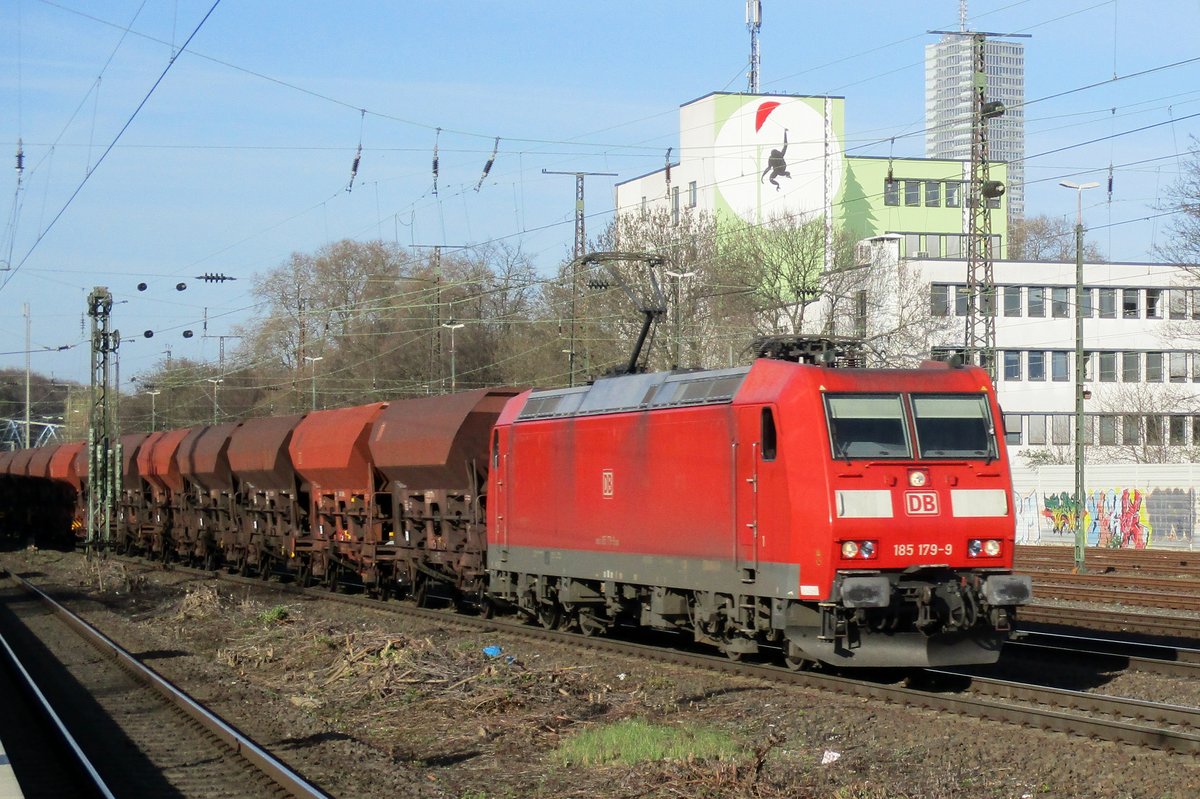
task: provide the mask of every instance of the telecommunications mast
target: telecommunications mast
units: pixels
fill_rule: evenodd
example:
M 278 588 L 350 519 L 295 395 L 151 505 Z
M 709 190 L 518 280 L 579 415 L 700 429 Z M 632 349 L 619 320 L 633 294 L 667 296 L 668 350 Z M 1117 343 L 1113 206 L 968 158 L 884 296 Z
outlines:
M 761 0 L 746 0 L 746 24 L 751 36 L 751 47 L 749 81 L 749 94 L 757 94 L 761 91 L 759 80 L 761 60 L 758 37 L 761 27 Z

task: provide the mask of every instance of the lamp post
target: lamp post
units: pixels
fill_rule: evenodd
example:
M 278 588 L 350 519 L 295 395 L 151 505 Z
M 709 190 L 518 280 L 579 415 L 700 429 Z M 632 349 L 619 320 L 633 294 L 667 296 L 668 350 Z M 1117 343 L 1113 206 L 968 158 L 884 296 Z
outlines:
M 151 432 L 156 432 L 156 398 L 162 391 L 157 389 L 144 392 L 151 397 Z
M 451 389 L 452 393 L 456 391 L 456 366 L 455 343 L 455 336 L 454 331 L 465 326 L 463 323 L 458 323 L 452 318 L 447 322 L 442 324 L 442 327 L 449 329 L 451 335 L 449 352 L 451 360 Z
M 214 385 L 213 392 L 212 424 L 216 426 L 218 417 L 218 393 L 219 385 L 223 383 L 223 379 L 217 378 L 210 378 L 206 380 Z
M 316 362 L 323 360 L 323 356 L 305 356 L 305 360 L 311 363 L 311 410 L 316 411 Z
M 682 359 L 681 355 L 682 345 L 679 305 L 680 301 L 680 284 L 683 279 L 690 278 L 696 275 L 695 271 L 677 272 L 665 269 L 663 273 L 672 278 L 674 282 L 673 312 L 674 344 L 674 369 L 680 368 Z
M 1075 396 L 1074 497 L 1076 508 L 1076 517 L 1074 551 L 1074 571 L 1082 573 L 1085 569 L 1086 532 L 1085 528 L 1084 443 L 1084 390 L 1085 368 L 1083 345 L 1083 307 L 1084 303 L 1083 266 L 1084 231 L 1082 219 L 1082 192 L 1087 189 L 1099 187 L 1098 181 L 1079 184 L 1068 181 L 1060 181 L 1060 186 L 1077 191 L 1076 256 L 1075 331 Z

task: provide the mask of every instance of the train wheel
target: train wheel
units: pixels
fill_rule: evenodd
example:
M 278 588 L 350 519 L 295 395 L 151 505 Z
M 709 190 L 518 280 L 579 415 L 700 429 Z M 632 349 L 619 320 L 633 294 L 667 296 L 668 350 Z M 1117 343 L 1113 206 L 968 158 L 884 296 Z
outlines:
M 412 597 L 417 607 L 424 608 L 428 607 L 428 578 L 422 575 L 418 575 L 415 581 Z
M 217 554 L 213 551 L 208 551 L 204 560 L 204 569 L 208 571 L 216 571 L 217 567 Z
M 337 566 L 329 565 L 326 576 L 326 587 L 330 593 L 334 593 L 338 592 L 340 585 L 339 572 Z
M 794 657 L 788 656 L 784 658 L 784 663 L 788 670 L 797 672 L 800 671 L 809 670 L 815 665 L 815 661 L 799 656 Z
M 484 619 L 490 619 L 494 617 L 496 612 L 494 604 L 488 599 L 484 598 L 479 604 L 478 609 L 479 616 Z

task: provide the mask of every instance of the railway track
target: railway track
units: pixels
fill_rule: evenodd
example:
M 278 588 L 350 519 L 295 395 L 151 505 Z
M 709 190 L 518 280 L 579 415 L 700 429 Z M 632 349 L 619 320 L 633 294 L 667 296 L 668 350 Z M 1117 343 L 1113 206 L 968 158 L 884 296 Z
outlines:
M 1200 588 L 1200 583 L 1189 586 L 1177 586 L 1177 590 L 1191 587 L 1193 593 L 1175 593 L 1164 590 L 1152 590 L 1154 586 L 1145 586 L 1139 580 L 1135 583 L 1138 587 L 1119 587 L 1132 585 L 1129 581 L 1122 582 L 1082 581 L 1073 576 L 1060 577 L 1056 575 L 1039 577 L 1035 575 L 1034 595 L 1041 599 L 1055 599 L 1067 601 L 1091 602 L 1193 612 L 1200 612 L 1200 593 L 1193 592 Z M 1200 630 L 1200 620 L 1195 620 L 1196 628 Z
M 1143 550 L 1090 547 L 1085 550 L 1084 563 L 1087 574 L 1122 572 L 1200 578 L 1200 553 L 1187 550 L 1149 549 Z M 1018 545 L 1015 550 L 1016 570 L 1023 571 L 1042 569 L 1069 571 L 1074 568 L 1074 549 L 1068 546 L 1036 545 Z
M 1068 657 L 1084 658 L 1094 666 L 1106 661 L 1125 671 L 1132 671 L 1200 680 L 1200 649 L 1175 647 L 1111 639 L 1040 632 L 1027 632 L 1023 639 L 1010 641 L 1005 647 L 1006 654 L 1010 652 L 1056 660 Z
M 141 663 L 121 647 L 28 582 L 14 575 L 1 582 L 5 608 L 3 621 L 19 657 L 68 730 L 76 730 L 75 738 L 109 793 L 97 794 L 121 797 L 323 797 L 327 796 L 277 759 Z M 81 638 L 91 646 L 79 647 Z
M 1200 636 L 1200 619 L 1181 616 L 1152 615 L 1142 612 L 1107 610 L 1035 603 L 1021 607 L 1019 622 L 1021 629 L 1036 628 L 1041 625 L 1057 628 L 1067 628 L 1119 633 L 1137 636 L 1146 639 L 1197 640 Z
M 1200 708 L 1189 708 L 968 675 L 957 672 L 929 670 L 918 673 L 909 687 L 818 672 L 795 672 L 781 666 L 731 661 L 723 656 L 603 637 L 586 637 L 576 633 L 532 626 L 513 619 L 487 619 L 440 610 L 419 608 L 407 603 L 383 603 L 363 597 L 272 582 L 271 589 L 362 606 L 376 610 L 430 619 L 468 629 L 479 629 L 649 661 L 709 670 L 912 707 L 1090 737 L 1102 740 L 1185 753 L 1200 753 Z M 218 573 L 216 577 L 232 584 L 263 587 L 262 580 Z M 171 567 L 200 574 L 214 573 Z M 952 680 L 948 691 L 945 680 Z

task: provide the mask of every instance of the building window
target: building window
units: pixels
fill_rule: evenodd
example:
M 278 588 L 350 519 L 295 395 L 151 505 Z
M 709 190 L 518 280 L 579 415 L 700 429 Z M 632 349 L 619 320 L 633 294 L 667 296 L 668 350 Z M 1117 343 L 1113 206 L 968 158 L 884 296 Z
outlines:
M 1004 431 L 1006 444 L 1010 446 L 1018 446 L 1021 444 L 1022 422 L 1023 417 L 1018 414 L 1004 414 L 1003 419 Z
M 920 234 L 910 233 L 904 235 L 905 251 L 906 257 L 911 258 L 919 257 L 923 254 L 920 242 L 921 238 Z
M 1193 445 L 1200 444 L 1200 416 L 1191 416 L 1192 424 L 1191 423 L 1192 430 L 1191 434 Z
M 1046 445 L 1046 416 L 1041 414 L 1032 414 L 1027 417 L 1028 431 L 1028 443 L 1031 445 Z
M 993 317 L 997 316 L 996 292 L 996 288 L 993 286 L 989 288 L 981 288 L 979 296 L 980 314 Z
M 1052 423 L 1052 443 L 1056 445 L 1066 445 L 1071 443 L 1071 426 L 1072 416 L 1064 414 L 1056 414 L 1051 417 Z
M 1028 354 L 1028 380 L 1033 381 L 1045 381 L 1045 353 L 1041 351 L 1030 351 Z
M 945 257 L 950 258 L 957 258 L 961 256 L 962 248 L 961 249 L 962 235 L 949 234 L 945 236 Z
M 1159 319 L 1163 318 L 1162 302 L 1162 289 L 1146 289 L 1146 319 Z
M 1200 320 L 1200 290 L 1190 290 L 1189 292 L 1191 296 L 1191 318 L 1194 320 Z
M 641 200 L 641 212 L 646 214 L 647 210 L 647 197 L 642 195 Z
M 1173 415 L 1168 418 L 1168 442 L 1170 446 L 1186 446 L 1186 416 Z
M 938 258 L 942 256 L 942 245 L 941 247 L 942 238 L 941 234 L 925 234 L 926 244 L 925 251 L 929 257 Z
M 1117 418 L 1113 415 L 1101 415 L 1099 418 L 1099 445 L 1104 446 L 1115 446 L 1117 443 Z
M 693 208 L 697 206 L 698 196 L 697 181 L 690 181 L 688 188 L 688 206 Z
M 865 339 L 867 335 L 867 290 L 863 289 L 855 292 L 855 314 L 854 319 L 855 335 L 861 339 Z
M 1099 356 L 1099 378 L 1100 382 L 1116 382 L 1116 352 L 1101 352 Z
M 1187 319 L 1187 291 L 1183 289 L 1170 289 L 1168 294 L 1169 316 L 1170 319 Z
M 936 181 L 925 181 L 925 206 L 936 207 L 940 206 L 940 182 Z
M 946 317 L 950 315 L 949 298 L 949 286 L 946 284 L 931 284 L 931 316 L 938 317 Z
M 960 207 L 960 190 L 961 184 L 957 181 L 947 181 L 945 185 L 945 207 Z
M 1182 383 L 1187 381 L 1188 377 L 1188 352 L 1171 352 L 1169 355 L 1169 378 L 1171 383 Z
M 884 189 L 884 200 L 885 206 L 899 206 L 899 185 L 898 181 L 892 180 L 885 180 Z
M 1027 316 L 1032 317 L 1045 317 L 1045 289 L 1041 287 L 1029 287 L 1027 291 Z
M 1021 287 L 1017 286 L 1006 286 L 1003 288 L 1004 304 L 1004 316 L 1009 317 L 1021 317 Z
M 1084 382 L 1090 382 L 1094 380 L 1095 357 L 1095 353 L 1091 351 L 1085 351 L 1084 356 Z
M 1053 287 L 1051 290 L 1051 316 L 1054 318 L 1069 318 L 1069 301 L 1068 289 L 1065 287 Z
M 1100 318 L 1116 318 L 1116 289 L 1110 288 L 1101 288 L 1099 291 L 1100 303 L 1099 301 L 1100 314 Z
M 1139 299 L 1140 289 L 1122 289 L 1122 317 L 1128 319 L 1136 319 L 1140 317 L 1139 304 Z
M 1007 381 L 1021 381 L 1021 351 L 1004 351 L 1003 356 L 1004 379 Z
M 1053 381 L 1063 382 L 1069 380 L 1069 363 L 1068 352 L 1064 351 L 1053 351 L 1051 354 L 1051 375 Z
M 1083 318 L 1090 318 L 1095 314 L 1094 297 L 1094 289 L 1088 288 L 1083 288 L 1082 297 L 1080 301 L 1080 306 Z
M 1085 415 L 1084 420 L 1084 425 L 1083 438 L 1085 446 L 1090 446 L 1094 444 L 1095 436 L 1095 415 Z
M 1141 378 L 1141 354 L 1138 352 L 1124 352 L 1122 355 L 1122 382 L 1140 382 Z
M 1192 382 L 1200 382 L 1200 352 L 1192 352 Z
M 958 284 L 955 288 L 955 315 L 964 317 L 968 315 L 969 305 L 968 301 L 969 297 L 966 286 Z
M 672 216 L 673 224 L 678 224 L 680 217 L 680 191 L 679 186 L 672 186 Z
M 920 194 L 921 182 L 914 180 L 904 180 L 904 202 L 905 206 L 920 206 Z
M 1001 199 L 1000 195 L 995 197 L 991 197 L 985 198 L 986 206 L 989 209 L 999 209 L 1001 206 Z
M 1146 434 L 1146 444 L 1149 446 L 1162 446 L 1164 442 L 1164 417 L 1160 415 L 1147 415 L 1144 419 Z
M 1163 366 L 1163 352 L 1148 352 L 1146 355 L 1146 365 L 1145 382 L 1163 382 L 1164 377 Z
M 1123 415 L 1121 419 L 1121 441 L 1123 445 L 1130 446 L 1134 446 L 1141 443 L 1140 427 L 1140 417 L 1136 415 Z

